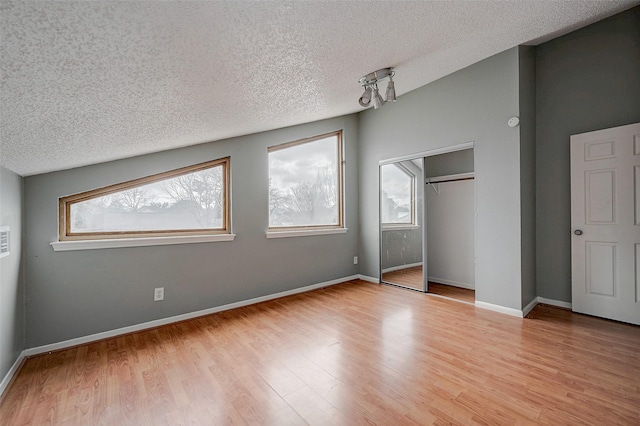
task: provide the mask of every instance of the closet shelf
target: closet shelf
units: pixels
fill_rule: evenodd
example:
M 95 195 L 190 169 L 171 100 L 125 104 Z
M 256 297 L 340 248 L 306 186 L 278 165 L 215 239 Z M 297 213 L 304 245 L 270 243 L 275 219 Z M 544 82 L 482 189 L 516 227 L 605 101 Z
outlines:
M 426 184 L 440 183 L 456 181 L 467 180 L 474 180 L 474 172 L 467 172 L 469 173 L 464 173 L 449 175 L 440 176 L 428 178 L 426 180 Z

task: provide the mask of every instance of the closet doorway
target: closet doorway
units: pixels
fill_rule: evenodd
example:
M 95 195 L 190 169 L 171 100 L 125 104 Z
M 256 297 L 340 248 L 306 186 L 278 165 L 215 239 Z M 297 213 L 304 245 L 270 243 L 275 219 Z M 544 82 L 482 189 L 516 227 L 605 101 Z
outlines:
M 470 303 L 475 303 L 475 197 L 473 144 L 466 144 L 455 147 L 423 153 L 411 158 L 402 158 L 380 162 L 380 250 L 381 282 Z

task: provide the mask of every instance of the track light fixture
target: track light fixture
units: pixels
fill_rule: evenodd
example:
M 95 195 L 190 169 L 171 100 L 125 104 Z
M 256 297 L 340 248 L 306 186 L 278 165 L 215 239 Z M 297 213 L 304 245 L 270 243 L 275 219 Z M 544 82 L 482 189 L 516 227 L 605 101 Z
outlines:
M 363 107 L 367 107 L 369 104 L 371 100 L 372 91 L 371 87 L 366 86 L 365 91 L 362 96 L 359 100 L 360 105 Z
M 379 93 L 379 92 L 378 88 L 376 83 L 373 92 L 373 103 L 374 109 L 377 109 L 383 105 L 385 101 L 383 99 Z
M 396 102 L 396 98 L 394 81 L 392 79 L 395 74 L 393 68 L 384 68 L 363 76 L 358 82 L 365 88 L 364 94 L 360 97 L 359 102 L 362 107 L 368 107 L 370 104 L 373 99 L 374 110 L 380 107 L 386 102 Z M 386 78 L 390 79 L 386 90 L 386 100 L 383 99 L 379 92 L 377 83 Z

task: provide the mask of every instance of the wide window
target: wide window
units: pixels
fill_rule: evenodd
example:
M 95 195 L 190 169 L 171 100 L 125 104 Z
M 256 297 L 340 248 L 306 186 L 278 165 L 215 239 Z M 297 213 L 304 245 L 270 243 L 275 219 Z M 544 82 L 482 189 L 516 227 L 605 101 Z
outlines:
M 307 228 L 336 228 L 343 227 L 342 162 L 342 132 L 336 132 L 268 148 L 269 164 L 269 230 L 281 230 Z
M 381 217 L 383 226 L 415 225 L 415 175 L 400 164 L 394 163 L 381 166 Z
M 60 218 L 60 240 L 77 240 L 218 234 L 230 232 L 229 201 L 229 157 L 179 169 L 94 190 L 61 198 L 59 202 Z

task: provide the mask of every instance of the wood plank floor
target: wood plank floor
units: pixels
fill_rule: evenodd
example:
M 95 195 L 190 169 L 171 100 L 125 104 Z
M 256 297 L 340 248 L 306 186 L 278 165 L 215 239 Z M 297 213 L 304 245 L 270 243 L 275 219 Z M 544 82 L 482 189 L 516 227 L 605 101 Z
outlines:
M 475 303 L 475 292 L 474 290 L 457 287 L 449 285 L 440 284 L 440 283 L 429 282 L 428 292 L 431 293 L 446 297 L 471 303 Z
M 423 273 L 422 266 L 418 266 L 390 272 L 383 273 L 383 281 L 400 285 L 415 289 L 422 290 L 423 284 Z M 429 282 L 429 293 L 431 293 L 446 297 L 471 303 L 475 303 L 475 291 L 438 283 Z
M 412 267 L 384 273 L 382 276 L 382 280 L 386 282 L 401 285 L 422 291 L 423 289 L 423 275 L 422 266 L 415 266 L 417 267 Z
M 486 424 L 493 425 L 538 424 L 640 425 L 640 327 L 579 315 L 566 310 L 540 305 L 525 320 L 390 286 L 354 281 L 323 289 L 47 354 L 28 359 L 0 404 L 0 425 L 148 425 L 303 424 L 336 425 Z

